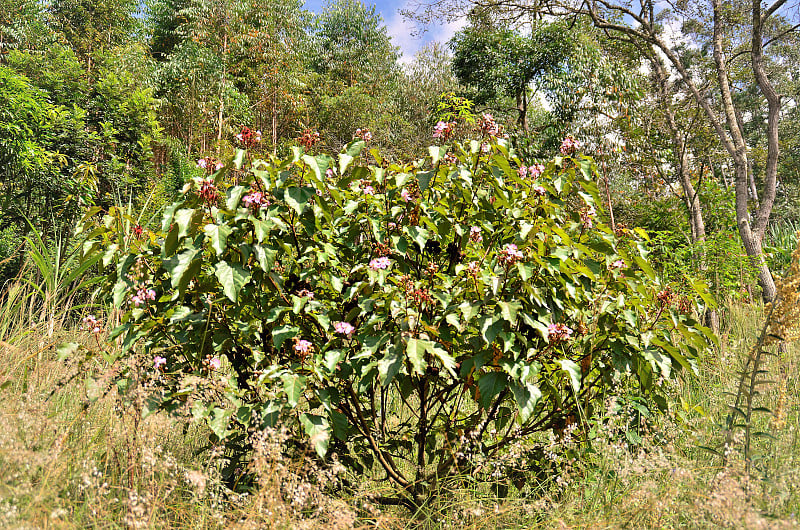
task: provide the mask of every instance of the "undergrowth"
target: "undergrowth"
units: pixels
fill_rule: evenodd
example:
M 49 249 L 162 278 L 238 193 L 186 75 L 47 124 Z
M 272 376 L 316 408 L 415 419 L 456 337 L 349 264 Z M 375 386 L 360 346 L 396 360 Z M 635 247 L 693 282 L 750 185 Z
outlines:
M 378 506 L 372 499 L 389 492 L 387 484 L 364 481 L 334 465 L 321 465 L 310 447 L 289 447 L 280 428 L 251 433 L 256 456 L 251 463 L 255 483 L 234 492 L 221 478 L 227 460 L 222 449 L 208 446 L 208 431 L 154 414 L 142 420 L 136 406 L 121 409 L 113 391 L 95 402 L 88 399 L 83 379 L 85 367 L 71 366 L 57 360 L 53 345 L 59 341 L 95 341 L 92 330 L 81 329 L 73 307 L 63 305 L 42 315 L 43 294 L 30 284 L 37 277 L 29 270 L 4 288 L 0 305 L 0 527 L 15 528 L 463 528 L 788 528 L 797 526 L 800 474 L 800 398 L 797 380 L 798 351 L 794 347 L 762 359 L 762 367 L 775 381 L 761 389 L 760 401 L 772 411 L 755 416 L 753 429 L 770 435 L 754 440 L 750 453 L 762 455 L 748 462 L 737 448 L 745 431 L 733 432 L 733 446 L 724 447 L 725 423 L 737 386 L 736 372 L 744 366 L 763 319 L 763 307 L 730 302 L 725 308 L 720 348 L 700 361 L 700 375 L 665 383 L 673 400 L 669 414 L 657 417 L 641 413 L 634 399 L 609 401 L 601 418 L 591 421 L 590 445 L 577 444 L 568 430 L 551 434 L 547 457 L 552 465 L 548 473 L 528 478 L 522 490 L 501 491 L 463 476 L 443 484 L 435 502 L 411 517 L 405 508 Z

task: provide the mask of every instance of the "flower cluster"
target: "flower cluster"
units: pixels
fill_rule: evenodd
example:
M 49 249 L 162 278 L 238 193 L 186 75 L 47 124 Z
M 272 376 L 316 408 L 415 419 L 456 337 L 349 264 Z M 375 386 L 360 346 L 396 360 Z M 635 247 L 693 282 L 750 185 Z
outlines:
M 555 324 L 550 324 L 548 327 L 548 340 L 551 342 L 564 342 L 568 340 L 572 334 L 573 330 L 564 324 L 560 323 Z
M 619 259 L 615 261 L 609 266 L 609 269 L 621 269 L 625 267 L 625 263 L 623 259 Z
M 658 293 L 657 296 L 658 301 L 663 305 L 667 306 L 671 305 L 676 295 L 668 285 L 667 287 Z
M 536 180 L 537 178 L 541 176 L 544 171 L 545 167 L 543 164 L 538 163 L 530 166 L 521 166 L 518 171 L 520 177 L 524 177 L 529 176 L 532 180 Z
M 82 325 L 81 329 L 85 329 L 91 331 L 95 335 L 99 335 L 102 331 L 102 323 L 92 314 L 91 314 L 83 318 L 82 322 L 83 326 Z
M 208 369 L 219 370 L 221 367 L 221 359 L 218 357 L 211 358 L 204 358 L 203 363 Z
M 401 199 L 405 202 L 408 202 L 412 200 L 411 195 L 411 194 L 408 190 L 404 188 L 401 192 L 400 195 Z
M 202 169 L 206 170 L 206 173 L 210 174 L 223 168 L 224 164 L 216 158 L 209 156 L 202 158 L 197 160 L 197 166 Z
M 350 323 L 346 322 L 334 322 L 334 328 L 337 333 L 343 334 L 349 337 L 354 333 L 355 329 Z
M 373 250 L 376 255 L 380 257 L 389 256 L 391 253 L 391 249 L 388 243 L 389 243 L 388 238 L 384 243 L 376 242 L 373 246 Z
M 424 288 L 417 288 L 419 289 L 414 289 L 408 292 L 407 296 L 416 306 L 420 306 L 426 303 L 431 304 L 433 301 L 432 296 L 428 290 Z
M 301 136 L 297 138 L 297 142 L 307 150 L 311 148 L 321 141 L 320 134 L 317 132 L 310 129 L 305 129 Z
M 540 197 L 544 197 L 545 196 L 547 192 L 545 188 L 541 185 L 537 185 L 532 188 L 533 193 L 538 196 Z
M 452 137 L 456 123 L 454 122 L 449 122 L 439 121 L 434 128 L 433 138 L 440 138 L 444 141 L 448 140 Z
M 300 355 L 301 359 L 305 359 L 307 356 L 313 352 L 313 346 L 311 342 L 307 340 L 301 339 L 294 337 L 294 344 L 293 348 Z
M 367 144 L 372 140 L 373 136 L 369 130 L 365 128 L 364 129 L 358 128 L 355 132 L 353 138 L 358 139 L 364 140 Z
M 590 206 L 581 209 L 580 214 L 581 220 L 585 229 L 591 229 L 593 226 L 593 219 L 596 214 L 596 211 L 594 207 L 590 205 Z
M 155 356 L 153 359 L 154 369 L 157 370 L 163 369 L 166 365 L 167 360 L 164 357 L 160 356 Z
M 467 269 L 467 273 L 474 279 L 478 279 L 476 278 L 479 276 L 480 270 L 480 266 L 478 262 L 476 261 L 471 261 L 468 265 Z
M 139 285 L 141 286 L 137 286 L 137 290 L 136 294 L 131 296 L 131 301 L 137 308 L 141 305 L 145 305 L 148 300 L 155 300 L 156 292 L 151 288 L 147 288 L 143 285 Z
M 524 253 L 518 250 L 517 246 L 514 244 L 508 244 L 498 255 L 498 259 L 500 263 L 506 266 L 512 265 L 515 263 L 524 259 Z
M 314 300 L 315 296 L 314 292 L 307 289 L 301 289 L 297 294 L 298 297 L 304 297 L 309 299 L 310 300 Z
M 138 239 L 140 239 L 143 234 L 144 228 L 140 225 L 136 224 L 132 229 L 132 234 Z
M 388 257 L 384 256 L 370 260 L 369 267 L 373 270 L 379 270 L 388 269 L 391 263 Z
M 218 190 L 212 179 L 207 179 L 200 182 L 200 186 L 197 194 L 204 199 L 207 203 L 215 203 L 218 198 Z
M 483 113 L 480 118 L 478 122 L 478 127 L 482 134 L 487 136 L 496 137 L 500 134 L 502 129 L 500 125 L 496 123 L 495 119 L 494 119 L 492 114 L 487 113 Z
M 470 230 L 470 240 L 477 243 L 478 243 L 484 240 L 483 239 L 481 232 L 481 228 L 477 226 L 472 226 Z
M 571 156 L 575 154 L 579 147 L 579 143 L 572 135 L 568 135 L 562 142 L 560 149 L 560 153 L 565 156 Z
M 250 148 L 257 144 L 261 142 L 262 138 L 262 134 L 260 130 L 254 132 L 248 127 L 244 126 L 239 134 L 236 135 L 237 140 L 244 145 L 245 148 Z
M 245 207 L 255 210 L 262 208 L 267 208 L 271 204 L 269 200 L 266 195 L 259 191 L 254 191 L 242 197 L 242 201 Z

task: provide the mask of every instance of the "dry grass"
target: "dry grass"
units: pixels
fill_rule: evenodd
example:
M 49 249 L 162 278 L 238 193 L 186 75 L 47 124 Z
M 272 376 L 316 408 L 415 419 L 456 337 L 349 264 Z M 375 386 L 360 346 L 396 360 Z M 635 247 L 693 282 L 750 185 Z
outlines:
M 359 483 L 359 477 L 347 477 L 361 493 L 335 497 L 342 471 L 335 465 L 320 467 L 309 458 L 287 459 L 282 430 L 266 431 L 252 435 L 256 453 L 251 466 L 257 480 L 250 495 L 235 495 L 224 485 L 219 472 L 226 462 L 222 450 L 204 449 L 208 434 L 201 429 L 157 415 L 143 419 L 130 408 L 121 408 L 112 392 L 96 402 L 87 401 L 81 371 L 56 360 L 53 345 L 64 340 L 89 342 L 92 334 L 75 329 L 66 310 L 40 315 L 36 296 L 22 284 L 14 284 L 0 298 L 0 502 L 0 527 L 7 528 L 432 528 L 768 528 L 798 527 L 795 514 L 800 512 L 800 390 L 797 378 L 798 350 L 769 359 L 768 371 L 779 378 L 762 397 L 765 405 L 780 409 L 758 418 L 760 428 L 775 437 L 757 441 L 752 475 L 747 477 L 735 446 L 730 449 L 730 464 L 722 469 L 720 457 L 701 446 L 715 447 L 723 438 L 722 429 L 737 369 L 757 333 L 762 311 L 754 306 L 730 305 L 726 311 L 721 350 L 702 361 L 700 377 L 675 382 L 673 412 L 649 422 L 640 446 L 620 442 L 631 425 L 624 406 L 609 404 L 609 416 L 595 425 L 592 450 L 573 460 L 577 445 L 566 443 L 555 457 L 562 472 L 500 500 L 490 488 L 470 483 L 468 476 L 445 492 L 425 513 L 412 518 L 400 509 L 376 506 L 371 500 L 386 485 Z

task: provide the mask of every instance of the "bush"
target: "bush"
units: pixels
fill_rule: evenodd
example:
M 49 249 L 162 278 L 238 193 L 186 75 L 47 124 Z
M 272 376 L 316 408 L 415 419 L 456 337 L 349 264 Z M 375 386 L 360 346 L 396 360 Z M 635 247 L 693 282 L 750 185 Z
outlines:
M 120 226 L 113 213 L 97 224 L 95 208 L 85 218 L 86 259 L 101 253 L 108 268 L 107 290 L 122 313 L 122 323 L 110 334 L 124 345 L 120 353 L 103 352 L 109 362 L 118 363 L 116 387 L 129 392 L 137 383 L 147 390 L 146 411 L 167 410 L 207 422 L 217 440 L 246 457 L 248 433 L 283 420 L 296 439 L 307 439 L 322 459 L 334 452 L 349 469 L 375 476 L 385 473 L 398 487 L 398 497 L 382 500 L 417 507 L 435 494 L 438 482 L 465 473 L 491 480 L 516 481 L 533 465 L 531 435 L 550 430 L 578 435 L 607 395 L 626 389 L 665 407 L 660 381 L 681 369 L 695 370 L 694 360 L 711 336 L 691 316 L 694 299 L 677 302 L 669 286 L 662 285 L 646 260 L 646 235 L 640 230 L 612 231 L 602 220 L 592 160 L 583 156 L 557 157 L 544 168 L 526 167 L 504 140 L 431 148 L 429 158 L 402 165 L 385 163 L 375 149 L 368 156 L 361 141 L 350 143 L 338 157 L 305 155 L 298 147 L 290 159 L 251 160 L 243 150 L 221 170 L 188 184 L 183 196 L 165 210 L 160 232 L 142 234 L 139 240 L 108 227 Z M 709 298 L 700 285 L 698 301 Z

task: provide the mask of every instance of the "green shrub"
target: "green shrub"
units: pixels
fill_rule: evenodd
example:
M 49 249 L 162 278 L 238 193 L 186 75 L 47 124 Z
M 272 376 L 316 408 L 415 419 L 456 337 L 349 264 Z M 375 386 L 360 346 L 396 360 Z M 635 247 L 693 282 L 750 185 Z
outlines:
M 430 157 L 403 165 L 386 163 L 374 149 L 372 166 L 364 163 L 363 141 L 352 142 L 336 159 L 326 155 L 308 156 L 296 147 L 290 159 L 251 160 L 243 150 L 220 171 L 194 180 L 179 200 L 165 209 L 160 233 L 145 233 L 132 245 L 122 244 L 115 212 L 96 223 L 97 208 L 85 218 L 87 258 L 101 253 L 108 272 L 107 290 L 124 315 L 111 336 L 124 344 L 119 353 L 102 352 L 110 363 L 119 362 L 117 388 L 130 391 L 136 381 L 147 391 L 146 410 L 164 409 L 205 421 L 232 452 L 247 453 L 247 434 L 282 419 L 298 439 L 308 439 L 321 458 L 335 451 L 347 468 L 376 477 L 387 476 L 398 486 L 399 498 L 385 500 L 418 507 L 435 493 L 438 482 L 451 475 L 472 474 L 476 479 L 513 480 L 532 463 L 525 440 L 542 431 L 576 429 L 599 410 L 605 397 L 624 389 L 666 407 L 660 380 L 682 369 L 695 370 L 694 360 L 711 336 L 692 319 L 693 300 L 676 301 L 670 287 L 660 283 L 646 259 L 646 236 L 642 230 L 613 231 L 602 221 L 592 159 L 578 156 L 558 158 L 522 177 L 521 161 L 504 140 L 430 148 Z M 499 464 L 498 455 L 513 447 L 519 452 L 513 463 Z M 709 299 L 700 285 L 699 298 Z

